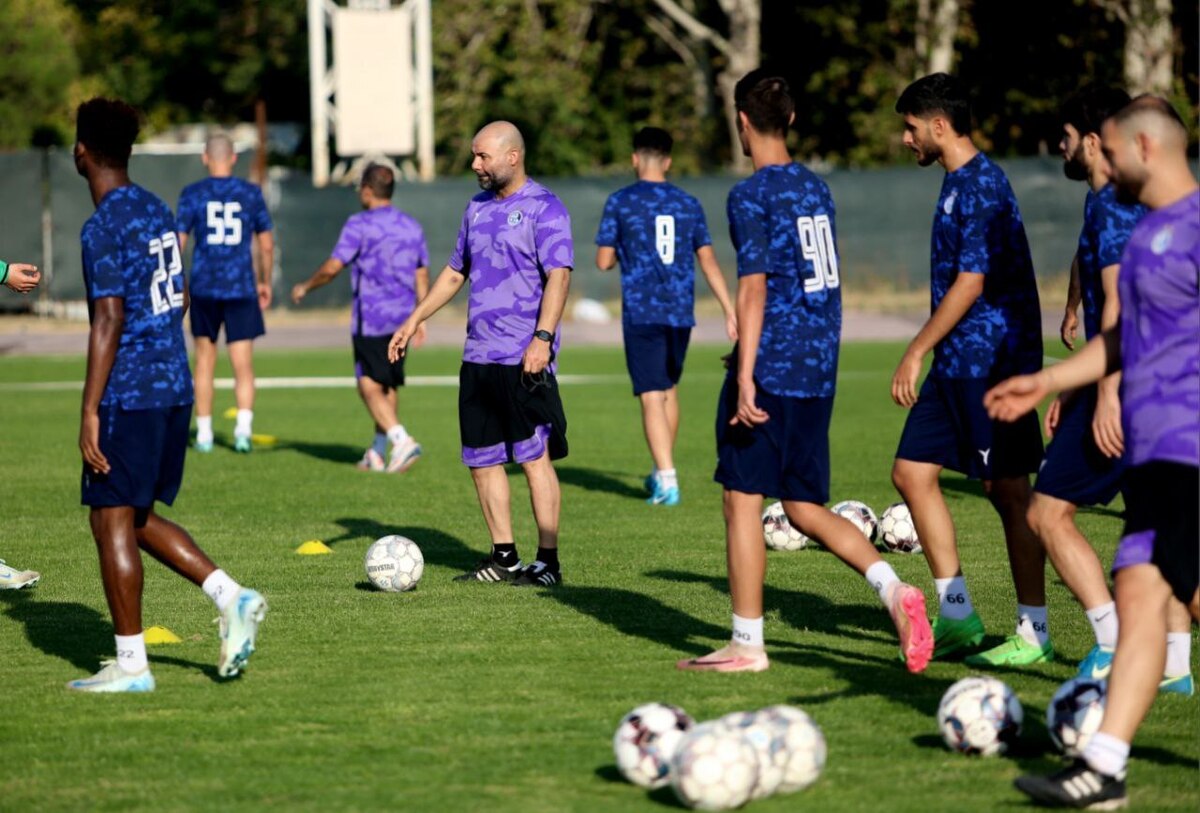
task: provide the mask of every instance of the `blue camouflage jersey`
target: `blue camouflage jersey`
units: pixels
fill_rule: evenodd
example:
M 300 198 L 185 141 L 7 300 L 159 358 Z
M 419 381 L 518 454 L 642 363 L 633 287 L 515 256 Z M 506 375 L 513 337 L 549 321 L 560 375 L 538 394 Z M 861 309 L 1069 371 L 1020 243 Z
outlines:
M 172 407 L 193 403 L 192 383 L 182 328 L 184 305 L 182 266 L 174 218 L 169 207 L 142 187 L 130 184 L 108 192 L 81 229 L 83 273 L 91 316 L 96 299 L 116 296 L 124 300 L 124 323 L 115 360 L 102 397 L 101 405 L 116 405 L 129 410 Z
M 931 310 L 936 310 L 960 272 L 986 274 L 982 294 L 947 336 L 936 346 L 931 375 L 952 379 L 1000 379 L 1041 369 L 1043 357 L 1040 306 L 1030 251 L 1016 198 L 1004 172 L 981 152 L 962 167 L 945 175 L 933 222 L 931 256 Z
M 1084 223 L 1079 239 L 1077 257 L 1080 286 L 1084 315 L 1085 335 L 1089 340 L 1101 332 L 1101 317 L 1105 301 L 1101 272 L 1104 268 L 1118 264 L 1134 227 L 1148 210 L 1140 204 L 1126 204 L 1118 201 L 1114 185 L 1109 184 L 1098 192 L 1088 191 L 1084 209 Z
M 775 395 L 809 398 L 834 396 L 841 328 L 840 280 L 833 201 L 826 183 L 800 163 L 766 166 L 733 187 L 728 196 L 727 209 L 732 242 L 736 250 L 738 277 L 765 273 L 767 286 L 763 327 L 753 375 L 759 387 Z
M 272 222 L 260 189 L 246 180 L 232 177 L 211 177 L 185 187 L 181 195 L 178 210 L 178 228 L 181 233 L 194 233 L 195 239 L 190 286 L 192 295 L 215 299 L 243 299 L 257 296 L 252 255 L 252 235 L 272 230 Z
M 598 246 L 615 248 L 621 272 L 623 321 L 630 324 L 653 324 L 686 327 L 694 327 L 694 254 L 699 248 L 712 244 L 703 209 L 698 199 L 668 182 L 639 181 L 610 195 L 605 205 L 596 240 Z

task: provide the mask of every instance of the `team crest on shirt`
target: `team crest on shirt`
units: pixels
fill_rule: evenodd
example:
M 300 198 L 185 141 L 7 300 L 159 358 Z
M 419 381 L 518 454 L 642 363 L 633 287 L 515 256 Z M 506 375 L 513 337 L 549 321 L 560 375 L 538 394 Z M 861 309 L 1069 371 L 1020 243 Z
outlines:
M 952 191 L 943 204 L 943 211 L 948 215 L 952 213 L 953 211 L 957 196 L 957 191 Z
M 515 226 L 519 224 L 522 220 L 522 214 L 519 210 L 508 213 L 507 220 L 508 225 Z
M 1156 233 L 1151 242 L 1150 248 L 1155 255 L 1162 255 L 1170 248 L 1173 238 L 1173 228 L 1170 226 L 1166 226 Z

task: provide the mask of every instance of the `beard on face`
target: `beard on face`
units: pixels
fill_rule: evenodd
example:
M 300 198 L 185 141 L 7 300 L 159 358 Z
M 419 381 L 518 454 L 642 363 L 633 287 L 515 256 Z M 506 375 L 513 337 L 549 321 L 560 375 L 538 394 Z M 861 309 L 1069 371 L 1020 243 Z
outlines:
M 1063 171 L 1065 176 L 1069 179 L 1075 181 L 1083 181 L 1088 179 L 1089 175 L 1088 169 L 1083 160 L 1083 145 L 1081 141 L 1074 152 L 1064 158 Z
M 486 191 L 490 191 L 504 188 L 511 180 L 514 173 L 510 171 L 506 173 L 502 170 L 477 173 L 477 180 L 480 188 Z
M 922 167 L 927 167 L 937 162 L 941 156 L 941 150 L 932 145 L 918 148 L 916 154 L 918 165 Z

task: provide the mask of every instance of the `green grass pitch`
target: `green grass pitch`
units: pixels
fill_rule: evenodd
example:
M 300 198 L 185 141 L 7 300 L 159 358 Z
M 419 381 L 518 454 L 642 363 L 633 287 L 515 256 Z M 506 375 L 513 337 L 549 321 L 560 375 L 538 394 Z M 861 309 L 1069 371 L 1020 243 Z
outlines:
M 924 675 L 910 676 L 897 660 L 893 628 L 867 584 L 824 551 L 769 554 L 766 637 L 774 666 L 759 675 L 680 674 L 673 661 L 705 652 L 727 639 L 729 615 L 712 425 L 722 348 L 694 346 L 681 390 L 683 421 L 677 453 L 684 503 L 673 509 L 647 507 L 640 484 L 650 464 L 618 349 L 568 349 L 561 372 L 601 377 L 563 386 L 572 454 L 561 462 L 564 587 L 553 592 L 450 582 L 486 550 L 486 531 L 458 449 L 455 387 L 413 386 L 402 393 L 402 420 L 424 445 L 425 457 L 403 477 L 361 473 L 353 468 L 371 434 L 366 414 L 351 389 L 262 389 L 254 429 L 277 436 L 278 445 L 242 458 L 222 444 L 210 456 L 189 455 L 182 496 L 163 514 L 183 524 L 231 576 L 264 592 L 272 606 L 245 677 L 225 685 L 215 679 L 216 614 L 202 593 L 147 559 L 143 620 L 176 631 L 184 643 L 149 650 L 159 689 L 150 696 L 75 696 L 62 685 L 95 669 L 114 647 L 84 507 L 79 507 L 78 392 L 13 388 L 15 382 L 82 380 L 81 358 L 0 359 L 0 499 L 4 520 L 0 556 L 44 574 L 33 591 L 0 593 L 0 687 L 0 810 L 450 810 L 525 811 L 660 810 L 675 804 L 668 790 L 649 794 L 618 779 L 609 742 L 619 717 L 640 702 L 678 703 L 698 719 L 784 702 L 805 707 L 825 732 L 830 752 L 823 778 L 803 794 L 753 803 L 754 810 L 1007 810 L 1025 806 L 1010 781 L 1024 770 L 1051 770 L 1057 763 L 1042 723 L 1046 702 L 1091 644 L 1086 618 L 1050 570 L 1051 630 L 1061 661 L 1001 674 L 1025 703 L 1025 735 L 1016 755 L 984 761 L 951 754 L 941 744 L 933 717 L 944 689 L 970 671 L 962 663 L 934 662 Z M 888 474 L 904 415 L 887 397 L 899 345 L 855 344 L 844 347 L 832 438 L 834 499 L 859 498 L 879 510 L 896 499 Z M 1169 696 L 1157 702 L 1133 750 L 1130 796 L 1138 810 L 1197 810 L 1200 700 Z M 947 475 L 944 487 L 959 529 L 964 568 L 993 644 L 1011 630 L 1015 606 L 999 522 L 975 484 Z M 412 594 L 381 594 L 366 588 L 362 557 L 372 539 L 395 531 L 418 541 L 427 563 L 423 581 Z M 349 375 L 349 350 L 259 354 L 259 376 Z M 1121 524 L 1117 512 L 1082 511 L 1080 524 L 1109 562 Z M 523 477 L 512 477 L 517 541 L 528 558 L 535 539 Z M 457 352 L 421 351 L 410 360 L 410 376 L 456 373 Z M 934 593 L 922 558 L 892 556 L 899 575 Z M 231 439 L 231 391 L 217 393 L 218 442 Z M 304 558 L 292 550 L 307 539 L 323 539 L 335 554 Z

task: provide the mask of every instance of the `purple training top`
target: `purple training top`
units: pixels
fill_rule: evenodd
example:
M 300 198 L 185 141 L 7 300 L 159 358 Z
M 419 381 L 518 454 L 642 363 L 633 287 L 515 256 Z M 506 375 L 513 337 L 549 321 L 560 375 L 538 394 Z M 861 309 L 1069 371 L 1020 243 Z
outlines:
M 414 218 L 390 205 L 355 213 L 346 221 L 332 254 L 333 258 L 351 267 L 352 291 L 352 333 L 361 336 L 390 336 L 414 310 L 416 302 L 416 269 L 428 266 L 428 255 L 422 228 Z
M 557 196 L 530 178 L 514 193 L 500 200 L 489 190 L 474 197 L 466 207 L 454 251 L 448 262 L 449 267 L 467 275 L 470 289 L 467 334 L 463 358 L 467 363 L 520 365 L 525 350 L 531 340 L 540 311 L 546 278 L 554 268 L 574 268 L 573 245 L 569 212 Z M 561 337 L 556 330 L 552 351 L 557 354 Z
M 1120 263 L 1119 294 L 1121 305 L 1122 381 L 1123 419 L 1130 464 L 1135 466 L 1156 460 L 1200 467 L 1200 190 L 1169 206 L 1146 214 L 1133 231 Z

